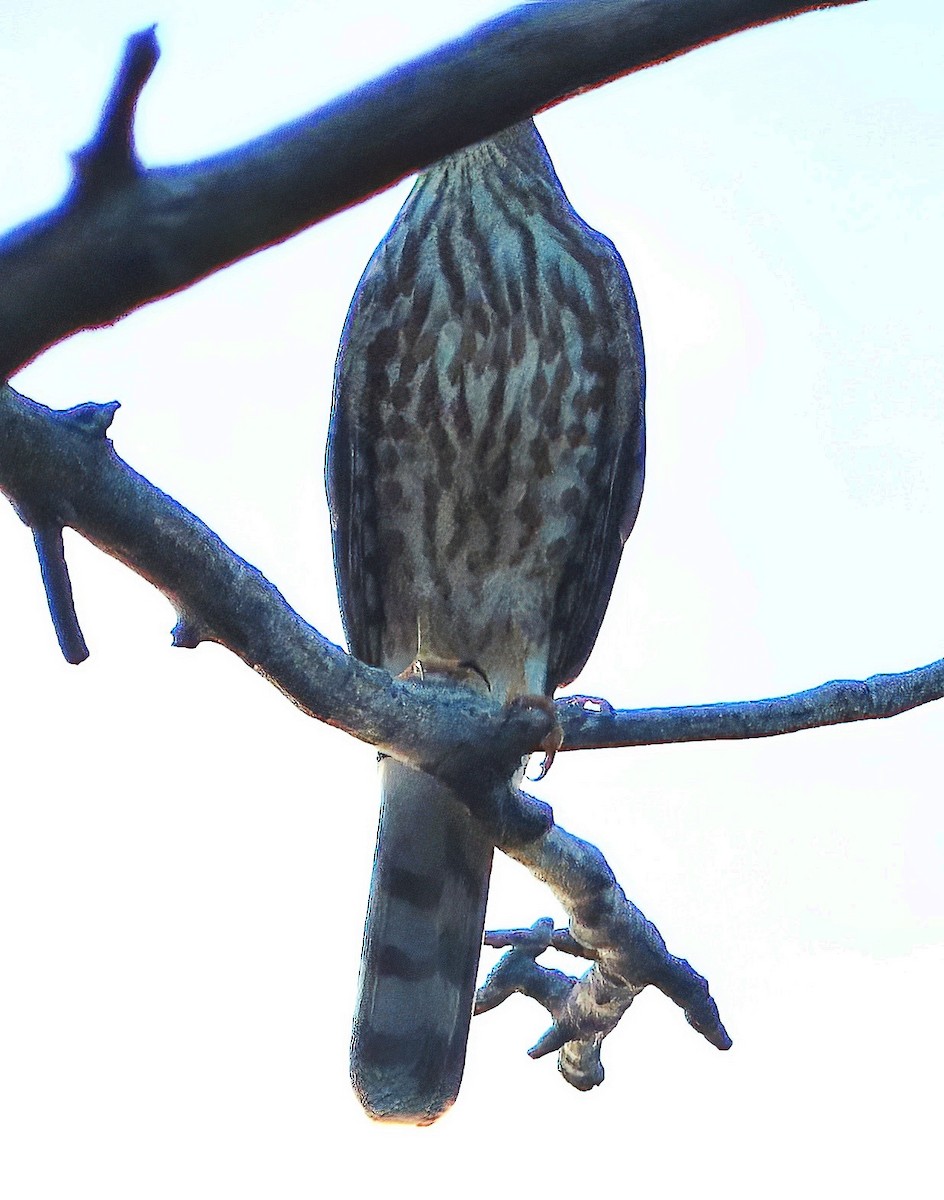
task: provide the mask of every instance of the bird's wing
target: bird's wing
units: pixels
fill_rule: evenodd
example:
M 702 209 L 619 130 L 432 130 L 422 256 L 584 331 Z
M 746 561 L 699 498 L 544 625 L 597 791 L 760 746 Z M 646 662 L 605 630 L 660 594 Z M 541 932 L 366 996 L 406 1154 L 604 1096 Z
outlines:
M 379 357 L 368 352 L 348 355 L 345 351 L 352 338 L 359 347 L 370 347 L 389 330 L 389 308 L 382 302 L 390 284 L 381 259 L 382 245 L 366 267 L 347 317 L 336 364 L 334 396 L 327 443 L 326 479 L 336 574 L 343 626 L 351 652 L 363 661 L 378 666 L 381 656 L 381 642 L 384 612 L 378 574 L 381 565 L 377 540 L 377 498 L 371 482 L 375 476 L 375 439 L 352 418 L 352 413 L 364 413 L 366 406 L 350 402 L 350 396 L 368 393 L 383 385 L 369 376 Z
M 586 507 L 561 577 L 554 604 L 548 672 L 548 692 L 569 683 L 579 674 L 591 653 L 608 604 L 624 544 L 633 527 L 640 505 L 645 473 L 645 373 L 643 343 L 638 311 L 628 274 L 617 250 L 605 237 L 587 228 L 599 270 L 593 294 L 584 294 L 567 279 L 556 281 L 558 303 L 577 313 L 583 336 L 579 348 L 579 369 L 588 396 L 593 391 L 602 416 L 595 433 L 598 452 L 587 488 L 598 493 Z

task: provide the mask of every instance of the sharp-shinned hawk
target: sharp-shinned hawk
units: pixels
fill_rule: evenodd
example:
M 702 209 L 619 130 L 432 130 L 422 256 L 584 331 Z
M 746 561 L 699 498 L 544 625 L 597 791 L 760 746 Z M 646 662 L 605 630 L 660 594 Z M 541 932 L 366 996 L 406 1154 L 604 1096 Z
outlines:
M 352 653 L 397 675 L 416 661 L 481 677 L 499 702 L 530 695 L 548 698 L 579 673 L 591 652 L 608 602 L 624 542 L 638 513 L 644 474 L 644 359 L 638 314 L 628 274 L 613 244 L 582 222 L 569 203 L 531 120 L 438 162 L 421 176 L 364 272 L 348 313 L 338 357 L 327 466 L 337 579 L 345 628 Z M 373 1117 L 428 1124 L 452 1103 L 459 1088 L 471 1015 L 493 847 L 463 807 L 435 780 L 388 758 L 381 765 L 382 803 L 352 1045 L 352 1078 L 363 1105 Z

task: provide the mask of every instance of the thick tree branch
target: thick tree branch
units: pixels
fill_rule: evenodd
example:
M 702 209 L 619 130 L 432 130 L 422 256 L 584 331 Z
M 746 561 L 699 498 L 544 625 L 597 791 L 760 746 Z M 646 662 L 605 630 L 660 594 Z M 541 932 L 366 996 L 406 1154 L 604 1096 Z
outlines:
M 476 693 L 394 678 L 349 656 L 306 623 L 264 577 L 232 551 L 196 517 L 121 461 L 105 435 L 116 405 L 84 405 L 57 413 L 4 386 L 0 391 L 0 487 L 33 530 L 70 527 L 150 581 L 169 598 L 180 616 L 174 634 L 175 645 L 193 646 L 202 641 L 219 641 L 274 683 L 304 711 L 462 788 L 464 775 L 490 757 L 498 761 L 497 775 L 507 778 L 520 755 L 538 746 L 547 732 L 548 717 L 540 710 L 527 707 L 498 709 Z M 663 709 L 614 710 L 604 702 L 558 702 L 557 713 L 565 733 L 564 750 L 769 736 L 843 722 L 892 716 L 944 696 L 944 660 L 896 675 L 876 675 L 865 681 L 838 681 L 782 698 Z
M 605 0 L 552 0 L 520 7 L 265 136 L 213 158 L 177 167 L 141 170 L 133 153 L 134 106 L 157 58 L 153 30 L 131 38 L 94 141 L 77 155 L 74 187 L 58 208 L 8 233 L 0 242 L 0 379 L 6 379 L 43 350 L 79 330 L 110 324 L 142 304 L 185 288 L 206 275 L 297 232 L 457 150 L 572 95 L 738 31 L 806 11 L 854 3 L 858 0 Z
M 154 584 L 168 597 L 179 614 L 174 643 L 189 647 L 203 640 L 220 642 L 271 681 L 302 710 L 443 779 L 456 790 L 500 839 L 526 840 L 542 833 L 552 821 L 546 805 L 511 790 L 508 782 L 523 755 L 539 746 L 552 722 L 544 711 L 522 707 L 499 708 L 468 690 L 399 679 L 352 658 L 305 622 L 271 583 L 224 544 L 205 524 L 121 461 L 105 434 L 114 405 L 87 405 L 56 413 L 3 386 L 0 390 L 0 486 L 25 522 L 32 525 L 38 512 L 45 527 L 68 526 Z

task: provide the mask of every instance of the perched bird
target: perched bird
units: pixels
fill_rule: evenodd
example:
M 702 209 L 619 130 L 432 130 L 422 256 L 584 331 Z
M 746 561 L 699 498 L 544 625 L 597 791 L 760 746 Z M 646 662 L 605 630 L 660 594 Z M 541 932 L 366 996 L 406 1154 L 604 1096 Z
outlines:
M 549 697 L 582 670 L 598 634 L 625 541 L 637 516 L 644 478 L 644 356 L 638 312 L 626 268 L 611 242 L 587 226 L 570 206 L 533 122 L 529 120 L 439 162 L 421 175 L 360 280 L 345 323 L 337 364 L 326 467 L 335 561 L 343 619 L 352 654 L 392 671 L 442 672 L 505 703 L 522 696 Z M 465 1059 L 493 847 L 466 810 L 435 780 L 387 757 L 381 764 L 382 804 L 363 948 L 351 1064 L 353 1084 L 370 1116 L 419 1124 L 433 1122 L 457 1096 Z

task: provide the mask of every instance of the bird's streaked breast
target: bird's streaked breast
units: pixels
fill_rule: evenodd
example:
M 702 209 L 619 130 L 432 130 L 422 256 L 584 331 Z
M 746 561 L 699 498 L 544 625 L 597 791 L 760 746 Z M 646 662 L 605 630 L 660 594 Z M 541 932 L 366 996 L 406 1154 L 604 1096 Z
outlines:
M 423 175 L 364 275 L 349 316 L 339 361 L 336 404 L 345 407 L 362 519 L 370 526 L 360 553 L 373 590 L 374 656 L 394 668 L 405 666 L 419 651 L 445 658 L 475 659 L 489 675 L 516 656 L 528 690 L 543 691 L 557 596 L 582 540 L 592 539 L 596 507 L 609 503 L 614 464 L 637 415 L 641 348 L 625 344 L 619 310 L 627 305 L 625 273 L 613 272 L 614 249 L 573 214 L 530 123 L 450 158 Z

